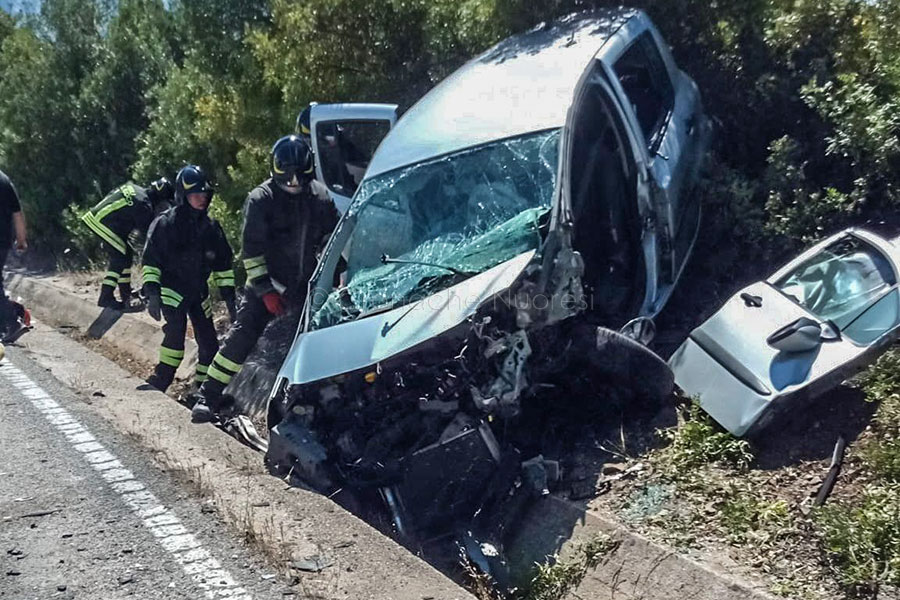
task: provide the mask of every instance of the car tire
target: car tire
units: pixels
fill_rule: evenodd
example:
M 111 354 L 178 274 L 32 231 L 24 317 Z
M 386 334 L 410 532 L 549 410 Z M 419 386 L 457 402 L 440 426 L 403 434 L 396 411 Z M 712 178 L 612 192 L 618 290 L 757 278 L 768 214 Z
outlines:
M 665 361 L 653 351 L 628 337 L 617 332 L 603 327 L 596 327 L 595 350 L 590 360 L 595 375 L 606 377 L 632 390 L 639 398 L 653 402 L 660 402 L 671 396 L 674 389 L 674 374 Z

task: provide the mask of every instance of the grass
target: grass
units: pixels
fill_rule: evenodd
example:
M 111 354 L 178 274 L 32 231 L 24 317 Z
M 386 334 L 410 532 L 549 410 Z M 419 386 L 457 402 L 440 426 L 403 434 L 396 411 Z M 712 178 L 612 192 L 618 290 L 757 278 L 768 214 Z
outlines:
M 873 591 L 883 584 L 900 585 L 900 484 L 874 484 L 866 487 L 861 500 L 827 505 L 818 511 L 816 519 L 823 538 L 824 548 L 841 583 L 858 591 Z
M 881 357 L 859 380 L 868 400 L 879 404 L 869 434 L 860 444 L 861 471 L 868 483 L 859 496 L 828 504 L 815 513 L 814 518 L 828 560 L 838 580 L 852 592 L 864 594 L 876 593 L 881 585 L 900 585 L 900 350 L 893 349 Z
M 588 541 L 580 544 L 575 547 L 572 555 L 564 559 L 557 559 L 551 560 L 546 563 L 536 565 L 536 571 L 527 590 L 521 600 L 558 600 L 577 587 L 589 570 L 594 568 L 599 564 L 602 557 L 616 549 L 620 543 L 605 535 L 599 534 Z
M 668 476 L 675 480 L 693 477 L 696 469 L 708 464 L 716 464 L 733 468 L 739 471 L 746 471 L 754 459 L 752 448 L 749 442 L 736 438 L 722 429 L 702 410 L 697 402 L 692 402 L 688 408 L 679 408 L 679 423 L 677 427 L 661 431 L 660 435 L 669 442 L 668 446 L 659 452 L 659 464 Z
M 785 533 L 790 527 L 791 517 L 788 504 L 783 500 L 768 500 L 756 493 L 748 486 L 729 484 L 725 491 L 725 499 L 719 508 L 719 514 L 726 537 L 733 544 L 744 544 L 750 542 L 757 544 L 764 544 Z

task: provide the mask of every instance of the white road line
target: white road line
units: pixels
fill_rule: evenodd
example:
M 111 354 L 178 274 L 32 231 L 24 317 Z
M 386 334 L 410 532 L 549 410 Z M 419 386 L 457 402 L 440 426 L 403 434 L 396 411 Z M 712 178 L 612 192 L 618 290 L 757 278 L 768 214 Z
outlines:
M 252 600 L 251 596 L 232 576 L 201 544 L 170 509 L 166 508 L 145 486 L 76 419 L 7 359 L 0 367 L 0 374 L 23 394 L 67 440 L 75 451 L 83 457 L 93 469 L 97 471 L 110 487 L 136 515 L 162 546 L 179 563 L 208 599 Z

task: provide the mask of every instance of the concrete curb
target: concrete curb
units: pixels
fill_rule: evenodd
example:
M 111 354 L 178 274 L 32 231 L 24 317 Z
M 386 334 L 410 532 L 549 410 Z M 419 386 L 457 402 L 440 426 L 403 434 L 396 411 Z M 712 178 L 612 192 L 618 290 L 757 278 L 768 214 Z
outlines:
M 555 552 L 563 559 L 571 555 L 577 545 L 589 541 L 597 535 L 607 535 L 619 545 L 604 556 L 596 568 L 590 570 L 568 598 L 592 598 L 658 600 L 671 600 L 675 598 L 689 598 L 703 600 L 775 600 L 767 592 L 749 586 L 747 582 L 711 569 L 630 531 L 626 531 L 621 525 L 596 513 L 587 512 L 578 505 L 551 495 L 540 500 L 532 507 L 515 537 L 507 547 L 507 557 L 514 570 L 519 571 Z
M 53 284 L 48 278 L 13 273 L 6 275 L 5 284 L 8 295 L 12 297 L 19 295 L 25 299 L 26 307 L 40 320 L 54 327 L 74 327 L 85 333 L 104 311 L 89 300 L 76 296 L 67 290 Z M 113 345 L 120 351 L 141 362 L 155 364 L 158 359 L 158 351 L 163 338 L 161 325 L 149 323 L 133 314 L 124 313 L 100 339 Z M 182 378 L 192 377 L 197 360 L 197 347 L 192 339 L 185 339 L 185 356 L 177 375 Z
M 22 341 L 36 350 L 29 356 L 66 385 L 90 395 L 94 391 L 102 391 L 104 396 L 92 397 L 89 408 L 156 454 L 155 460 L 212 498 L 224 520 L 249 540 L 265 550 L 285 573 L 299 578 L 298 589 L 304 597 L 329 599 L 366 598 L 390 600 L 475 600 L 472 596 L 431 566 L 322 495 L 290 486 L 266 473 L 261 456 L 212 426 L 190 424 L 188 411 L 158 391 L 134 391 L 140 381 L 104 357 L 86 350 L 76 342 L 41 323 Z M 292 561 L 320 558 L 331 564 L 315 574 L 292 568 Z

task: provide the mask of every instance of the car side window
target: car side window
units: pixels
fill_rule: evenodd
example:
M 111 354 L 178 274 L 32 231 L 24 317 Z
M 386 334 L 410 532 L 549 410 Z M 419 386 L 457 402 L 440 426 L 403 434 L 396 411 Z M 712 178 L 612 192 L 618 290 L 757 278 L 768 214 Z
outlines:
M 614 70 L 631 104 L 643 132 L 648 149 L 652 152 L 658 148 L 674 104 L 674 89 L 664 61 L 649 30 L 640 35 L 614 64 Z
M 875 342 L 882 336 L 897 326 L 900 316 L 900 299 L 897 288 L 894 288 L 862 313 L 843 330 L 843 334 L 857 343 L 863 345 L 869 345 Z
M 783 293 L 822 320 L 832 320 L 842 331 L 897 283 L 895 274 L 887 258 L 878 250 L 855 236 L 848 235 L 835 241 L 799 265 L 792 271 L 773 284 Z

